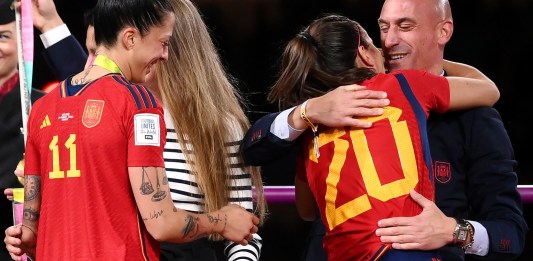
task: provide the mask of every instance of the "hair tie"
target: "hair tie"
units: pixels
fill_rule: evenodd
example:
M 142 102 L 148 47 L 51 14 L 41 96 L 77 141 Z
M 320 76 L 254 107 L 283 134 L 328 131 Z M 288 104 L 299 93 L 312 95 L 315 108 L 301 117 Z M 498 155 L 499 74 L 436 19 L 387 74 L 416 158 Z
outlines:
M 314 38 L 306 31 L 303 32 L 298 35 L 301 36 L 304 40 L 310 44 L 315 47 L 319 47 L 318 46 Z

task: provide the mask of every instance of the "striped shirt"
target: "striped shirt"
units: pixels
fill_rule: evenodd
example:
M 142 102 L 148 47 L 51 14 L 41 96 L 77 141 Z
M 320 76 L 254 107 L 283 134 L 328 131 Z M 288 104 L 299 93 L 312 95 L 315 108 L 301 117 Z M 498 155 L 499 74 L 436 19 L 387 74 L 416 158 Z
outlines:
M 167 128 L 166 144 L 164 148 L 163 156 L 172 199 L 176 208 L 185 210 L 196 213 L 204 213 L 204 195 L 199 189 L 194 175 L 183 151 L 183 146 L 179 143 L 173 123 L 168 111 L 165 109 L 165 120 Z M 225 144 L 229 153 L 228 158 L 231 165 L 231 176 L 229 184 L 230 190 L 229 204 L 238 204 L 253 213 L 253 203 L 251 174 L 247 172 L 238 161 L 240 140 L 243 135 L 242 131 L 235 125 L 232 132 L 234 136 Z M 259 235 L 254 234 L 254 240 L 250 241 L 246 247 L 233 242 L 226 241 L 224 251 L 228 261 L 241 260 L 259 260 L 262 244 L 262 240 Z M 191 144 L 187 143 L 185 147 L 193 154 Z

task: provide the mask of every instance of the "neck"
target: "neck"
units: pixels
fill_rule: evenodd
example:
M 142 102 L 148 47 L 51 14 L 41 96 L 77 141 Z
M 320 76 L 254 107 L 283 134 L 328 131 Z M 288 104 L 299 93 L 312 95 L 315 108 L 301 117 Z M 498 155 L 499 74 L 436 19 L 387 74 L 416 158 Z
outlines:
M 98 56 L 103 56 L 108 59 L 116 65 L 120 71 L 123 77 L 129 80 L 131 80 L 131 74 L 128 68 L 127 61 L 126 63 L 122 57 L 124 57 L 124 54 L 118 53 L 116 51 L 108 49 L 105 49 L 98 53 Z M 101 67 L 111 72 L 114 72 L 107 68 L 103 67 Z
M 15 67 L 13 70 L 1 76 L 0 77 L 0 87 L 6 82 L 14 76 L 18 71 Z

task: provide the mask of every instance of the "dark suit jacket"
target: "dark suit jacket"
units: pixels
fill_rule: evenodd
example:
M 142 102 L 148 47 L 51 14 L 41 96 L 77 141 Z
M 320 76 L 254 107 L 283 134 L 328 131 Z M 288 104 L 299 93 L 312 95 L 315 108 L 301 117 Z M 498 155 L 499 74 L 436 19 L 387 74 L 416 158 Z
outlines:
M 70 76 L 78 73 L 82 71 L 87 59 L 87 55 L 82 47 L 74 36 L 70 35 L 70 36 L 56 43 L 43 51 L 43 56 L 45 60 L 55 74 L 58 80 L 63 80 Z
M 24 151 L 24 145 L 23 136 L 20 129 L 22 126 L 22 119 L 19 84 L 17 82 L 17 86 L 10 92 L 4 96 L 0 103 L 0 142 L 1 146 L 0 151 L 0 186 L 3 194 L 3 189 L 11 187 L 22 187 L 13 173 L 19 161 L 22 159 Z M 32 103 L 44 95 L 44 92 L 34 89 L 33 88 L 31 97 Z
M 432 115 L 428 123 L 431 152 L 435 170 L 436 204 L 448 216 L 473 220 L 479 222 L 487 229 L 490 240 L 490 249 L 488 255 L 483 258 L 472 255 L 467 255 L 467 260 L 512 260 L 523 252 L 528 228 L 523 216 L 521 198 L 516 189 L 517 183 L 517 176 L 515 172 L 516 163 L 511 143 L 498 113 L 495 109 L 486 107 L 438 115 Z M 271 164 L 284 154 L 292 146 L 298 145 L 281 140 L 270 132 L 270 126 L 279 113 L 274 113 L 265 116 L 253 124 L 245 136 L 241 145 L 241 152 L 247 164 L 255 165 Z M 441 251 L 444 260 L 464 260 L 464 255 L 459 248 L 445 247 Z M 307 259 L 311 260 L 324 260 L 322 259 Z

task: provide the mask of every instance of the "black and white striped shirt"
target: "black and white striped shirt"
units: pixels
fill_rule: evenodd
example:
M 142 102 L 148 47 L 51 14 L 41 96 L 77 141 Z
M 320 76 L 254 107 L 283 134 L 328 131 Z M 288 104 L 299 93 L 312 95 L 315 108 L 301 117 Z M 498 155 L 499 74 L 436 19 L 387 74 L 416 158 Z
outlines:
M 177 208 L 196 213 L 204 213 L 204 194 L 199 191 L 198 185 L 184 154 L 182 150 L 183 146 L 178 142 L 178 138 L 168 111 L 165 110 L 165 121 L 167 128 L 166 144 L 164 148 L 163 158 L 164 158 L 166 174 L 168 178 L 172 200 Z M 243 135 L 242 131 L 235 125 L 231 141 L 226 143 L 229 153 L 228 157 L 230 161 L 231 167 L 230 192 L 230 196 L 229 203 L 239 205 L 251 212 L 253 211 L 253 200 L 251 174 L 246 172 L 238 162 L 238 157 L 240 140 Z M 246 247 L 233 242 L 226 242 L 226 246 L 224 251 L 229 261 L 242 260 L 259 260 L 262 244 L 262 240 L 259 235 L 254 234 L 254 240 L 250 241 Z M 195 155 L 190 145 L 188 142 L 185 147 Z

